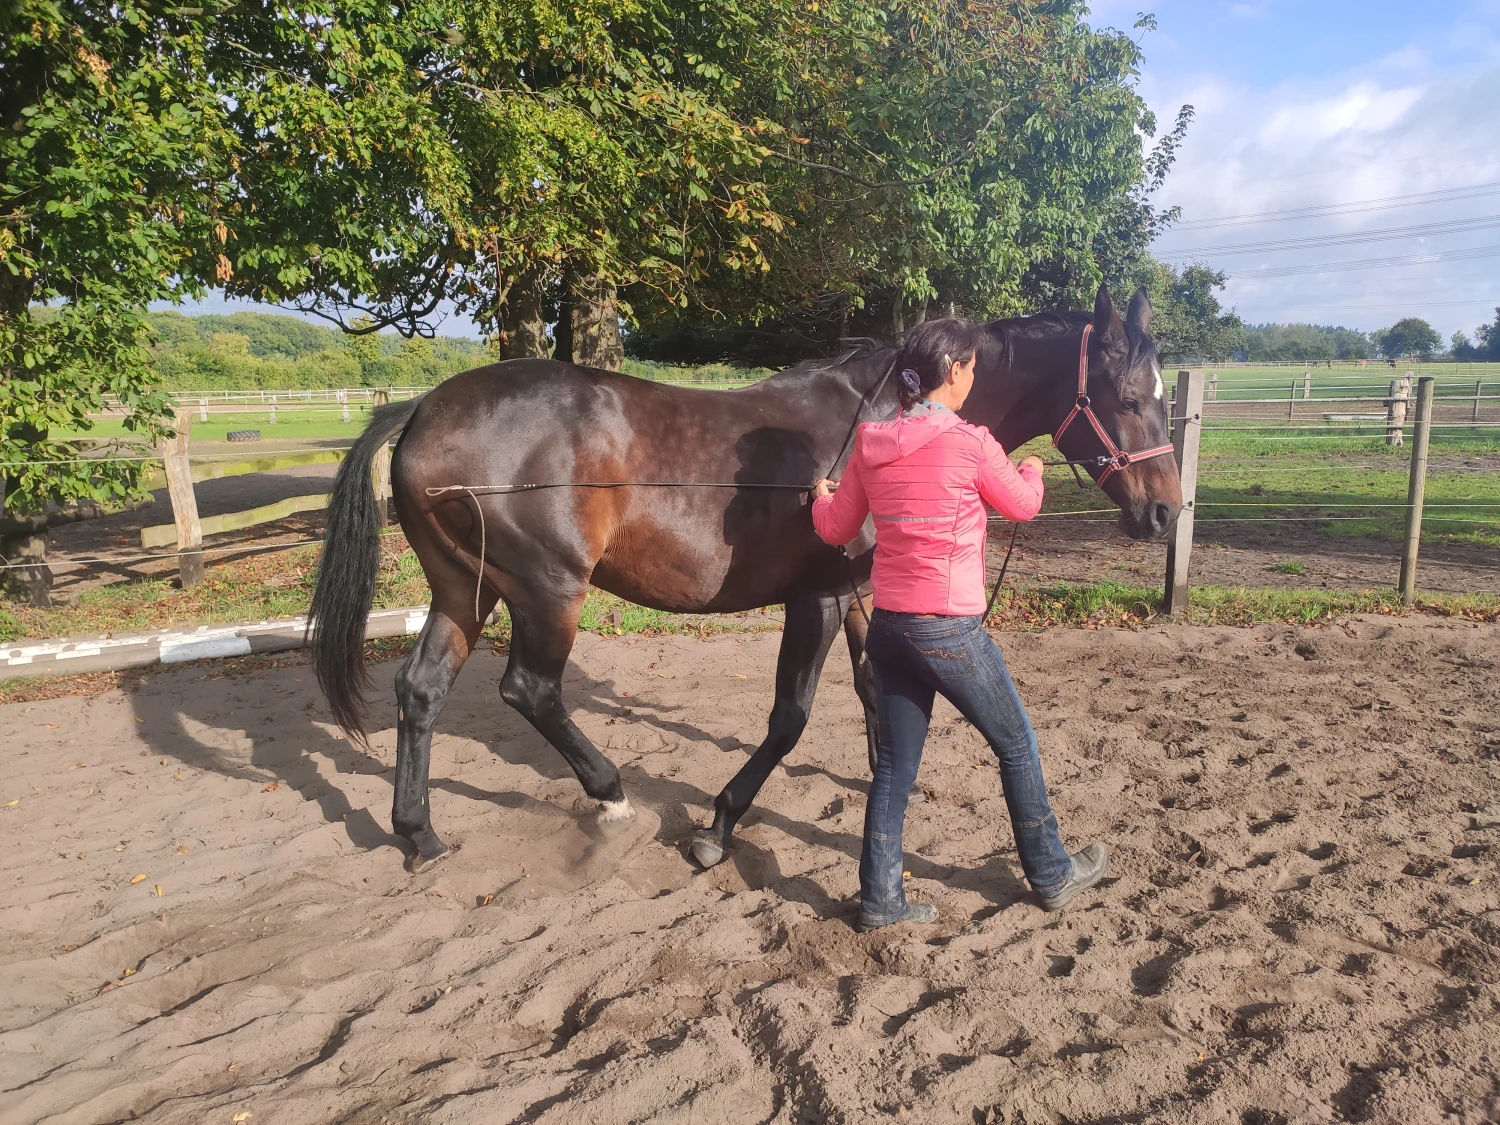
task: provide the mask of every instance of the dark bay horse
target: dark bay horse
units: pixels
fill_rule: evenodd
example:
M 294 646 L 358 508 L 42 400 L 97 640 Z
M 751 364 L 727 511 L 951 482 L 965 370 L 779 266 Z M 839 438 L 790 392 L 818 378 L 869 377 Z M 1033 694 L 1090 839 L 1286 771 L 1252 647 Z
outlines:
M 804 492 L 818 477 L 839 475 L 857 422 L 895 416 L 894 349 L 883 348 L 793 367 L 747 388 L 725 391 L 676 387 L 551 360 L 511 360 L 458 375 L 415 400 L 379 408 L 337 473 L 312 604 L 315 670 L 338 724 L 357 738 L 363 732 L 363 626 L 374 595 L 380 552 L 370 468 L 377 450 L 399 432 L 391 472 L 396 513 L 432 589 L 428 621 L 397 677 L 398 729 L 393 828 L 416 848 L 412 870 L 424 870 L 449 850 L 432 828 L 428 803 L 430 740 L 446 696 L 498 599 L 509 609 L 513 635 L 499 693 L 563 755 L 606 820 L 633 815 L 617 770 L 574 725 L 562 698 L 561 681 L 590 584 L 638 604 L 670 612 L 730 612 L 783 603 L 785 619 L 767 737 L 715 801 L 715 823 L 695 836 L 693 854 L 706 866 L 718 862 L 761 785 L 804 731 L 824 660 L 840 628 L 846 633 L 874 754 L 874 686 L 862 654 L 865 621 L 853 608 L 852 584 L 868 584 L 873 542 L 868 526 L 845 557 L 817 539 Z M 1008 450 L 1057 429 L 1077 400 L 1080 341 L 1088 324 L 1087 383 L 1094 410 L 1120 449 L 1139 452 L 1167 441 L 1166 400 L 1149 330 L 1150 304 L 1141 290 L 1122 321 L 1103 287 L 1092 313 L 1045 313 L 990 323 L 978 354 L 976 383 L 963 415 L 987 427 Z M 1154 457 L 1108 475 L 1104 489 L 1122 509 L 1122 529 L 1135 538 L 1160 538 L 1176 518 L 1182 495 L 1173 459 Z M 1069 459 L 1095 459 L 1104 446 L 1090 426 L 1074 425 L 1060 443 Z

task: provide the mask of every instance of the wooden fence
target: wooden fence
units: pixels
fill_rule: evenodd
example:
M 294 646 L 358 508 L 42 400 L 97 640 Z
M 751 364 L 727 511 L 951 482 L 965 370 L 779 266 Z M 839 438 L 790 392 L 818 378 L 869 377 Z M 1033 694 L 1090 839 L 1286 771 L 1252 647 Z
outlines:
M 176 545 L 180 578 L 184 590 L 203 582 L 203 536 L 235 531 L 285 518 L 293 514 L 327 508 L 331 494 L 296 496 L 245 510 L 200 518 L 193 484 L 200 481 L 266 472 L 289 467 L 342 461 L 347 451 L 340 449 L 273 454 L 229 462 L 222 461 L 191 463 L 188 452 L 193 407 L 178 408 L 175 420 L 175 436 L 162 442 L 157 449 L 163 463 L 161 471 L 148 474 L 144 483 L 151 488 L 167 487 L 175 519 L 172 523 L 149 526 L 141 529 L 141 546 L 147 549 Z M 386 522 L 387 501 L 390 495 L 390 452 L 388 446 L 376 458 L 374 469 L 375 496 L 382 523 Z M 372 397 L 373 405 L 383 405 L 390 399 L 387 392 L 376 390 Z

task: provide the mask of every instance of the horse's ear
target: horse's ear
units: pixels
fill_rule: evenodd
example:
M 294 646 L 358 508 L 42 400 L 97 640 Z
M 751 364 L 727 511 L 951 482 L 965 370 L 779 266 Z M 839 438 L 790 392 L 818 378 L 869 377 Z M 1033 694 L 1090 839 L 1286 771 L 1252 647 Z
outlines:
M 1145 286 L 1141 286 L 1132 295 L 1128 308 L 1126 318 L 1127 325 L 1143 333 L 1149 332 L 1153 309 Z
M 1096 296 L 1093 318 L 1093 331 L 1101 349 L 1105 351 L 1128 351 L 1128 342 L 1124 325 L 1115 309 L 1106 283 L 1101 283 Z

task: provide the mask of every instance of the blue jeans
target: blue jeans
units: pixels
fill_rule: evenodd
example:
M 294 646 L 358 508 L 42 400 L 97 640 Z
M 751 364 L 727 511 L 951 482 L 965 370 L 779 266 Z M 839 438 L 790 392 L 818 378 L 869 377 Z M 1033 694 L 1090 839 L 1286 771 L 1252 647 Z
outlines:
M 908 796 L 918 771 L 936 693 L 941 692 L 987 740 L 998 758 L 1004 794 L 1023 871 L 1034 890 L 1045 894 L 1059 889 L 1072 874 L 1072 861 L 1063 844 L 1046 791 L 1035 736 L 999 649 L 981 623 L 981 617 L 926 617 L 875 610 L 866 647 L 876 675 L 879 722 L 879 758 L 869 796 L 860 869 L 862 924 L 877 925 L 900 919 L 908 908 L 903 886 L 902 836 Z

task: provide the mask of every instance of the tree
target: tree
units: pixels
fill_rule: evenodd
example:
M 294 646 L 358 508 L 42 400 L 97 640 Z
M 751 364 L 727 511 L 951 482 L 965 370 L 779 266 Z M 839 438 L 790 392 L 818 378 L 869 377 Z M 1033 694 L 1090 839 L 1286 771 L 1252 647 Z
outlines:
M 1495 309 L 1495 320 L 1491 323 L 1479 326 L 1476 330 L 1476 342 L 1475 347 L 1478 354 L 1477 358 L 1500 360 L 1500 306 Z
M 1479 351 L 1463 331 L 1455 331 L 1450 338 L 1450 353 L 1456 361 L 1465 361 L 1479 358 Z
M 1400 320 L 1389 328 L 1375 333 L 1374 337 L 1384 358 L 1397 359 L 1408 357 L 1425 360 L 1441 345 L 1441 338 L 1428 322 L 1419 318 L 1408 317 Z
M 1223 360 L 1243 344 L 1245 333 L 1241 319 L 1232 312 L 1223 312 L 1214 291 L 1223 287 L 1226 279 L 1224 273 L 1202 265 L 1190 265 L 1180 272 L 1167 264 L 1154 263 L 1145 280 L 1153 307 L 1151 331 L 1161 358 L 1176 361 L 1190 359 Z
M 42 538 L 48 503 L 113 500 L 137 492 L 143 465 L 139 460 L 82 459 L 98 445 L 81 437 L 108 395 L 125 408 L 125 427 L 150 443 L 168 426 L 168 402 L 154 390 L 147 305 L 197 294 L 226 267 L 223 205 L 236 144 L 225 132 L 224 92 L 207 79 L 201 9 L 151 10 L 135 0 L 79 0 L 64 6 L 45 0 L 20 0 L 0 8 L 0 388 L 0 534 L 7 557 L 26 537 Z M 25 573 L 23 595 L 44 603 L 48 578 L 39 568 Z
M 1149 155 L 1141 142 L 1157 125 L 1133 87 L 1140 51 L 1128 35 L 1089 27 L 1078 4 L 976 4 L 945 1 L 886 9 L 855 3 L 833 7 L 792 68 L 744 82 L 743 114 L 757 117 L 770 152 L 762 166 L 772 208 L 786 219 L 783 230 L 762 243 L 770 269 L 752 272 L 708 261 L 691 279 L 688 303 L 671 304 L 632 293 L 641 324 L 628 343 L 636 354 L 684 359 L 728 356 L 775 362 L 827 351 L 841 334 L 870 334 L 887 338 L 936 309 L 989 317 L 1089 301 L 1102 275 L 1117 284 L 1145 270 L 1144 249 L 1161 219 L 1146 200 L 1169 165 L 1191 110 Z

